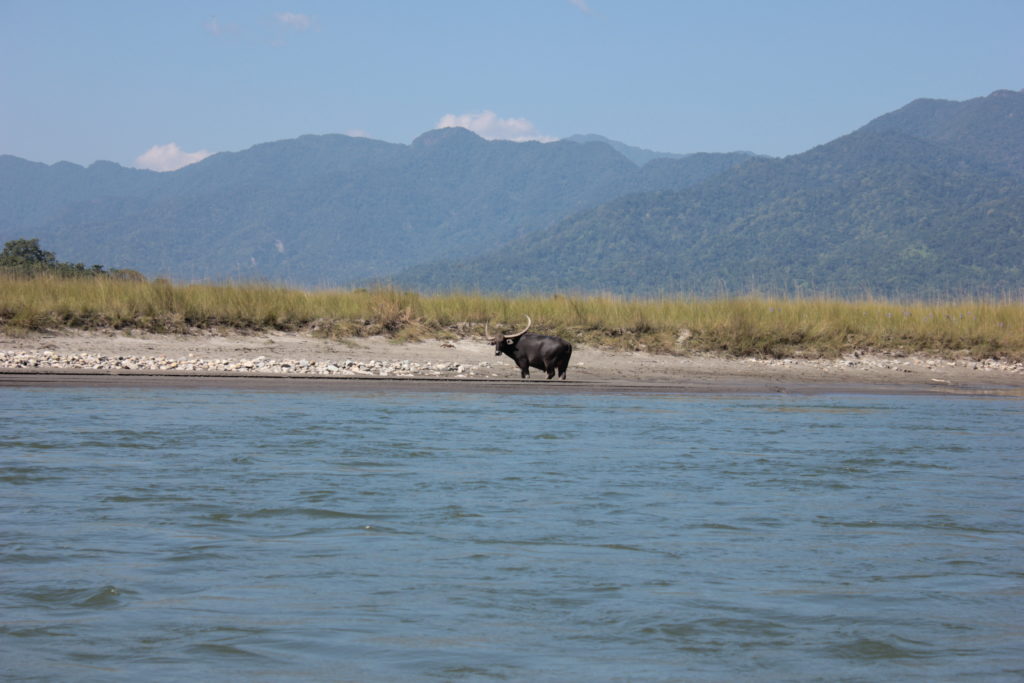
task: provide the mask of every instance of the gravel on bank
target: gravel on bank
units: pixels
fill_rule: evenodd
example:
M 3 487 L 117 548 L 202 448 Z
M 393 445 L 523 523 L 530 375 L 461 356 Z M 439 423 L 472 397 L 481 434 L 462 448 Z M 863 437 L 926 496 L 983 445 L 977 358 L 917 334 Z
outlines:
M 205 358 L 190 354 L 180 357 L 125 355 L 112 356 L 86 353 L 65 354 L 48 350 L 28 351 L 0 351 L 0 370 L 67 370 L 119 372 L 130 371 L 191 373 L 250 373 L 319 376 L 436 377 L 505 377 L 507 372 L 498 373 L 493 364 L 487 361 L 463 363 L 402 360 L 319 360 L 270 358 L 261 355 L 249 358 Z M 916 357 L 863 356 L 857 354 L 838 359 L 772 359 L 744 358 L 736 361 L 766 368 L 788 368 L 813 369 L 829 374 L 836 371 L 867 370 L 883 370 L 908 373 L 918 370 L 939 370 L 949 368 L 1012 374 L 1024 374 L 1024 363 L 1000 361 L 995 359 L 955 361 Z
M 407 360 L 384 360 L 358 361 L 350 359 L 335 361 L 296 359 L 276 359 L 259 356 L 252 358 L 201 358 L 191 354 L 185 357 L 171 358 L 163 356 L 112 356 L 88 354 L 63 354 L 45 351 L 0 351 L 0 368 L 14 370 L 58 370 L 129 371 L 203 373 L 217 372 L 240 373 L 283 374 L 318 376 L 438 377 L 470 376 L 498 377 L 488 361 L 469 364 L 446 362 L 418 362 Z
M 299 333 L 162 335 L 142 333 L 57 331 L 23 336 L 0 335 L 0 374 L 9 375 L 172 376 L 252 377 L 310 379 L 401 379 L 476 380 L 492 382 L 521 381 L 511 358 L 495 357 L 494 347 L 481 338 L 396 343 L 383 337 L 330 340 Z M 748 387 L 755 391 L 785 385 L 873 386 L 878 388 L 1009 387 L 1015 392 L 1024 392 L 1024 363 L 997 359 L 947 359 L 890 352 L 854 353 L 835 359 L 778 359 L 725 357 L 712 354 L 667 355 L 579 346 L 574 351 L 568 373 L 570 382 L 688 387 L 710 390 Z M 531 375 L 535 383 L 546 375 L 537 369 Z

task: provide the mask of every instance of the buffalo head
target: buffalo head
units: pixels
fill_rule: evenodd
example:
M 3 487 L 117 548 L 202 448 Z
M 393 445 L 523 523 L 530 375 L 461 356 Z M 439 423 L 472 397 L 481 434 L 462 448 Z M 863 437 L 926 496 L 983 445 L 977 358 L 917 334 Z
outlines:
M 488 339 L 495 347 L 495 355 L 498 356 L 507 350 L 503 347 L 514 347 L 520 338 L 530 329 L 532 322 L 530 317 L 526 314 L 527 322 L 527 326 L 519 332 L 509 335 L 504 334 L 499 331 L 492 336 L 489 331 L 489 325 L 485 322 L 485 335 Z

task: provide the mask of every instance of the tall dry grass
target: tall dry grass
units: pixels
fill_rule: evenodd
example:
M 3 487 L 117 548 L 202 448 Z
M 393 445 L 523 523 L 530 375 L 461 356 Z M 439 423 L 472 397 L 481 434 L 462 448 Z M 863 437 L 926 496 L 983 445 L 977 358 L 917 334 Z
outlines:
M 854 350 L 920 352 L 941 355 L 1024 359 L 1024 303 L 1020 298 L 972 299 L 944 302 L 903 302 L 880 299 L 786 298 L 761 295 L 707 299 L 679 297 L 636 299 L 605 295 L 503 297 L 468 293 L 426 295 L 389 288 L 309 291 L 268 284 L 175 284 L 165 280 L 131 281 L 108 278 L 77 279 L 0 277 L 0 324 L 9 333 L 65 327 L 86 328 L 142 329 L 155 332 L 186 333 L 195 329 L 268 330 L 303 330 L 334 337 L 382 334 L 398 339 L 459 336 L 482 333 L 485 321 L 507 330 L 521 326 L 530 314 L 535 331 L 559 335 L 578 343 L 673 353 L 711 351 L 740 356 L 833 356 Z

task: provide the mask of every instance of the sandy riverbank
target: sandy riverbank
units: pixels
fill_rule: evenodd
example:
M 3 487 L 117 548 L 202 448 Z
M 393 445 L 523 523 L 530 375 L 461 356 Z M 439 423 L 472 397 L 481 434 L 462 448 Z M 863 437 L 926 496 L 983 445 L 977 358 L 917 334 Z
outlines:
M 246 386 L 290 387 L 300 380 L 308 388 L 396 385 L 466 390 L 531 391 L 779 392 L 942 393 L 1024 396 L 1024 367 L 1020 364 L 947 360 L 886 355 L 860 355 L 832 360 L 774 360 L 723 358 L 706 355 L 672 356 L 577 347 L 568 372 L 569 382 L 546 381 L 542 372 L 534 371 L 531 380 L 522 381 L 510 358 L 494 356 L 493 349 L 480 338 L 446 342 L 436 340 L 399 344 L 378 337 L 333 341 L 296 333 L 160 335 L 70 331 L 14 337 L 0 336 L 0 385 L 90 384 L 204 386 L 246 378 Z

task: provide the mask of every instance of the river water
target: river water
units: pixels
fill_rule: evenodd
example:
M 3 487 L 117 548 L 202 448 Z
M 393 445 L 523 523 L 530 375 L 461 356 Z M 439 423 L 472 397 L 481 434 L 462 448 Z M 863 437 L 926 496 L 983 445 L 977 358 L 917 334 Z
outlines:
M 384 392 L 265 393 L 223 389 L 0 389 L 0 672 L 13 679 L 62 680 L 609 680 L 1022 680 L 1024 671 L 1024 401 L 1009 399 L 884 396 L 653 396 Z

